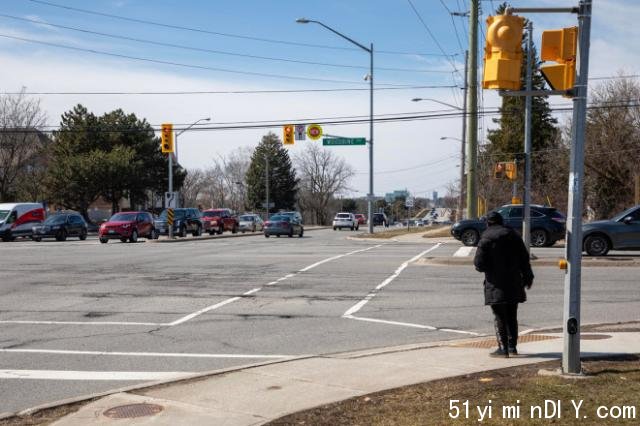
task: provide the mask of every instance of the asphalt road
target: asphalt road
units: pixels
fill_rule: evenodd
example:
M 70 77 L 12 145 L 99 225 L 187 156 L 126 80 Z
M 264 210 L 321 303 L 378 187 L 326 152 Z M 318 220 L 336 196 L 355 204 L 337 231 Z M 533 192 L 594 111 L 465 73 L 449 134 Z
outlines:
M 11 412 L 62 399 L 175 376 L 295 356 L 463 338 L 494 333 L 490 310 L 483 306 L 481 276 L 470 266 L 435 266 L 412 262 L 422 256 L 450 258 L 461 248 L 460 242 L 388 242 L 351 240 L 349 231 L 320 230 L 306 233 L 304 238 L 251 237 L 203 240 L 187 239 L 178 243 L 141 242 L 134 244 L 114 242 L 102 245 L 97 240 L 37 243 L 26 241 L 0 244 L 0 296 L 0 412 Z M 638 320 L 640 309 L 637 269 L 629 267 L 584 268 L 582 276 L 582 323 L 594 323 Z M 564 273 L 555 267 L 535 267 L 535 284 L 520 312 L 520 330 L 561 325 Z M 561 247 L 537 250 L 539 256 L 561 257 Z

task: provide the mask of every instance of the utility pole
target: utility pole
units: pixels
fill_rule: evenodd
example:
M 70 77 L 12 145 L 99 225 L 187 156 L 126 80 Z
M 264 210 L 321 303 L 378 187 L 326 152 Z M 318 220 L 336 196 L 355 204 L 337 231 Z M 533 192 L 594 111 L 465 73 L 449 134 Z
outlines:
M 525 157 L 523 199 L 523 214 L 522 235 L 525 246 L 529 252 L 531 239 L 530 230 L 530 212 L 531 166 L 532 134 L 532 96 L 528 94 L 525 99 L 524 153 Z M 532 38 L 533 34 L 532 22 L 530 20 L 527 25 L 527 47 L 526 92 L 532 92 L 532 73 L 533 61 L 532 56 L 533 42 Z
M 458 220 L 463 220 L 464 194 L 465 183 L 466 163 L 466 158 L 465 154 L 466 146 L 466 135 L 467 103 L 468 81 L 467 83 L 468 75 L 468 63 L 469 51 L 465 50 L 465 70 L 464 75 L 463 98 L 462 128 L 461 139 L 461 156 L 460 189 L 458 204 Z
M 468 139 L 466 156 L 468 165 L 467 182 L 467 218 L 477 218 L 477 190 L 476 185 L 477 163 L 477 126 L 478 112 L 477 97 L 478 89 L 477 85 L 478 35 L 478 26 L 479 0 L 470 0 L 469 29 L 469 54 L 467 83 L 466 85 L 468 89 L 467 98 L 469 112 L 467 115 L 467 131 Z
M 265 221 L 268 221 L 269 217 L 269 160 L 267 155 L 265 155 L 265 169 L 266 199 L 266 208 Z

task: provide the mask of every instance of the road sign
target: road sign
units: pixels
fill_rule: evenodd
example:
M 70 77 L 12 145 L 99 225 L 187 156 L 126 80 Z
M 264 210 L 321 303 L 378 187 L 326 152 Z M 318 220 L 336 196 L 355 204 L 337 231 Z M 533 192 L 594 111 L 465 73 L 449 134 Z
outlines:
M 316 124 L 312 124 L 308 126 L 307 127 L 307 135 L 310 139 L 315 140 L 319 139 L 322 137 L 323 131 L 322 127 L 320 125 Z
M 165 192 L 165 207 L 168 208 L 177 208 L 177 202 L 178 196 L 177 192 Z
M 323 146 L 341 146 L 362 145 L 366 145 L 366 138 L 323 138 Z
M 295 139 L 301 141 L 302 141 L 306 139 L 306 125 L 301 124 L 297 124 L 296 126 L 295 124 Z
M 275 203 L 271 202 L 270 201 L 268 208 L 272 208 L 275 207 Z M 262 203 L 262 207 L 264 208 L 267 208 L 267 203 Z
M 168 208 L 167 211 L 167 226 L 171 229 L 173 225 L 174 221 L 174 209 L 172 208 Z
M 405 207 L 409 208 L 413 208 L 414 206 L 414 199 L 410 197 L 405 200 Z

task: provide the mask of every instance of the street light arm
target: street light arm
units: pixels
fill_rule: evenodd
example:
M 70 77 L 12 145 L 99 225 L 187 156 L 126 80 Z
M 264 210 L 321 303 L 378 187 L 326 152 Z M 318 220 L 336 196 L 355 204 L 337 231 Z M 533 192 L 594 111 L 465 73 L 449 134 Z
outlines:
M 190 129 L 202 121 L 209 121 L 212 119 L 209 117 L 205 118 L 202 118 L 193 123 L 186 128 L 177 133 L 176 136 L 178 136 Z
M 304 18 L 299 18 L 295 22 L 304 24 L 309 23 L 315 23 L 323 27 L 337 35 L 343 38 L 364 50 L 372 54 L 372 49 L 369 48 L 359 43 L 345 35 L 317 20 L 312 20 Z
M 457 110 L 463 110 L 463 108 L 441 101 L 435 99 L 429 98 L 413 98 L 412 100 L 413 102 L 426 101 L 430 101 L 434 102 L 453 108 Z

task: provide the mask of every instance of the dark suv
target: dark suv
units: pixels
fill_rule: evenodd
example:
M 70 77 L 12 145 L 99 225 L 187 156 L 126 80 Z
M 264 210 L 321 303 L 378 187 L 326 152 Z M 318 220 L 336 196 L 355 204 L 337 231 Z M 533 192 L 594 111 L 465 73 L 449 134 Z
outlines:
M 555 208 L 541 205 L 530 205 L 531 219 L 530 223 L 531 235 L 531 245 L 537 247 L 545 247 L 552 246 L 558 240 L 564 239 L 566 230 L 566 217 L 559 212 Z M 485 216 L 478 219 L 469 219 L 456 222 L 451 229 L 451 235 L 462 242 L 465 246 L 475 246 L 479 243 L 480 236 L 487 227 Z M 518 233 L 522 233 L 523 211 L 523 206 L 520 204 L 509 204 L 501 207 L 495 211 L 501 214 L 504 220 L 504 225 L 515 229 Z
M 640 204 L 621 213 L 609 220 L 596 221 L 582 225 L 583 239 L 583 249 L 588 254 L 594 256 L 603 256 L 607 254 L 609 250 L 640 250 Z
M 41 224 L 32 228 L 32 239 L 35 241 L 40 241 L 44 238 L 54 238 L 58 241 L 65 241 L 69 236 L 73 236 L 77 237 L 81 240 L 86 240 L 88 231 L 87 224 L 82 216 L 76 212 L 61 212 L 50 216 Z
M 374 212 L 372 220 L 374 226 L 383 226 L 388 227 L 389 225 L 388 219 L 385 213 L 375 213 Z
M 204 227 L 203 224 L 200 211 L 195 208 L 174 208 L 173 236 L 186 237 L 188 232 L 195 236 L 200 236 Z M 167 216 L 167 210 L 165 209 L 155 221 L 155 227 L 159 234 L 168 235 Z

